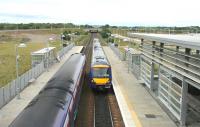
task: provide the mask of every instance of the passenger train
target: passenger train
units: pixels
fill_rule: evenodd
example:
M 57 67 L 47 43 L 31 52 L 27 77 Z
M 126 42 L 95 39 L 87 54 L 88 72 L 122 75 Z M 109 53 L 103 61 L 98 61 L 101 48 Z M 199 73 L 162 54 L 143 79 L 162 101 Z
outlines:
M 102 48 L 102 47 L 98 38 L 94 38 L 93 43 L 93 51 L 91 65 L 89 76 L 89 82 L 90 80 L 89 86 L 94 89 L 98 89 L 102 90 L 104 89 L 108 89 L 112 87 L 112 77 L 111 66 Z
M 50 79 L 46 85 L 39 93 L 28 105 L 16 118 L 10 125 L 9 127 L 74 127 L 74 120 L 76 117 L 77 109 L 81 91 L 85 72 L 85 59 L 86 61 L 85 55 L 81 53 L 77 53 L 70 56 L 69 58 L 53 77 Z

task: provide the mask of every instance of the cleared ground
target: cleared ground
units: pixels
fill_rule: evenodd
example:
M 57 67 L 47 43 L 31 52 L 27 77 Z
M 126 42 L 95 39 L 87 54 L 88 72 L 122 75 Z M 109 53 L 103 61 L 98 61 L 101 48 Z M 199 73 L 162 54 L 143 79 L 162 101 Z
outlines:
M 37 30 L 17 31 L 10 32 L 4 31 L 5 32 L 0 32 L 0 87 L 4 86 L 5 85 L 11 81 L 16 78 L 16 62 L 15 60 L 16 56 L 15 49 L 15 45 L 21 43 L 21 42 L 26 43 L 27 47 L 25 48 L 18 48 L 20 57 L 19 62 L 19 74 L 22 74 L 31 68 L 31 58 L 30 56 L 31 52 L 38 50 L 45 47 L 47 42 L 50 37 L 53 38 L 53 41 L 49 41 L 49 46 L 55 46 L 57 51 L 61 49 L 61 46 L 60 33 L 64 31 L 63 29 L 54 29 L 52 30 Z M 78 36 L 75 36 L 73 39 L 77 45 L 83 45 L 84 41 L 89 37 L 86 35 L 82 35 Z M 80 29 L 66 29 L 64 30 L 69 30 L 72 32 L 78 31 Z M 82 30 L 79 31 L 82 32 Z

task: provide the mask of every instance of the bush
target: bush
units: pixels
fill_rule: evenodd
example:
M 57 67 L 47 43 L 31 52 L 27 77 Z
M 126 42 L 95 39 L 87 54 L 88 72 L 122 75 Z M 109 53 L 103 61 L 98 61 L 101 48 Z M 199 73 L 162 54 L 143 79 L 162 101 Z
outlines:
M 109 38 L 108 41 L 109 42 L 114 43 L 114 39 L 113 38 Z
M 108 38 L 111 34 L 110 30 L 107 29 L 107 28 L 104 28 L 103 30 L 102 28 L 101 35 L 103 38 Z
M 63 40 L 70 41 L 71 39 L 70 35 L 68 34 L 71 34 L 71 31 L 64 31 L 63 34 L 64 35 Z

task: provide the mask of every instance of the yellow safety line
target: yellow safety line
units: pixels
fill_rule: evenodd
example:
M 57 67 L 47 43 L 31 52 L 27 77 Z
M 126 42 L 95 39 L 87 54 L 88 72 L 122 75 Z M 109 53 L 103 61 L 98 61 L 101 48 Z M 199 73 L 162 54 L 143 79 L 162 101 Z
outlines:
M 136 127 L 142 127 L 141 121 L 140 121 L 138 116 L 134 109 L 134 105 L 132 109 L 131 107 L 132 107 L 128 100 L 128 98 L 124 91 L 126 91 L 121 87 L 120 87 L 119 82 L 116 80 L 116 77 L 118 77 L 117 79 L 121 79 L 119 77 L 115 70 L 113 68 L 113 71 L 112 71 L 114 75 L 112 76 L 115 77 L 115 79 L 118 84 L 120 88 L 120 91 L 123 93 L 122 95 L 126 102 L 128 107 L 129 111 L 131 111 L 131 115 L 132 117 L 135 122 Z M 112 63 L 111 66 L 113 65 Z M 133 109 L 132 111 L 130 110 Z M 114 73 L 115 71 L 115 75 Z
M 136 125 L 136 127 L 142 127 L 142 125 L 139 119 L 137 114 L 134 109 L 134 106 L 133 109 L 131 112 L 131 113 Z M 127 95 L 122 92 L 124 95 L 124 99 L 126 100 L 129 110 L 131 109 L 131 105 L 132 104 L 128 103 L 128 101 L 127 97 L 128 99 Z
M 127 103 L 127 105 L 129 109 L 129 111 L 131 111 L 131 114 L 131 115 L 135 122 L 136 126 L 137 127 L 142 127 L 142 125 L 139 119 L 137 114 L 134 109 L 134 106 L 132 111 L 131 110 L 133 108 L 130 107 L 132 107 L 128 100 L 129 100 L 127 96 L 128 95 L 123 92 L 124 90 L 119 84 L 120 90 L 123 94 L 122 95 Z M 114 71 L 117 78 L 118 77 L 119 77 L 117 73 Z M 118 83 L 118 84 L 120 83 L 116 80 Z

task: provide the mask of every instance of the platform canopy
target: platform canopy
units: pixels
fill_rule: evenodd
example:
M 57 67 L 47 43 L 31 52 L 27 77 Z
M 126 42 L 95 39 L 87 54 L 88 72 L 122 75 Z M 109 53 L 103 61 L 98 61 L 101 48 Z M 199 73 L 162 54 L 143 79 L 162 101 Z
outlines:
M 32 67 L 33 67 L 42 62 L 44 62 L 44 66 L 47 67 L 46 65 L 49 64 L 53 63 L 53 62 L 56 58 L 56 48 L 54 47 L 47 47 L 49 48 L 44 48 L 37 51 L 31 53 L 31 55 Z
M 52 50 L 56 48 L 54 47 L 47 47 L 49 48 L 44 48 L 34 52 L 32 52 L 32 55 L 39 55 L 44 54 L 51 51 Z
M 180 46 L 185 48 L 189 48 L 193 49 L 200 50 L 200 35 L 198 34 L 184 34 L 180 35 L 182 34 L 177 35 L 167 34 L 155 34 L 139 33 L 129 33 L 128 35 L 131 37 L 138 38 L 150 41 L 154 41 L 162 43 L 166 43 L 175 45 Z

